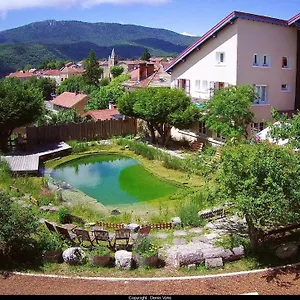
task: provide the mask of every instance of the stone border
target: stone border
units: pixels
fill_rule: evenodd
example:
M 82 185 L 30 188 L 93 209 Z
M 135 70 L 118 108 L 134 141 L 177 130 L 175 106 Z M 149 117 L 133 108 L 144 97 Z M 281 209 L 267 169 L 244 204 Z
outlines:
M 291 267 L 295 266 L 300 265 L 300 263 L 296 263 L 294 264 L 290 264 L 282 266 L 271 268 L 260 269 L 248 271 L 234 272 L 230 273 L 218 274 L 206 275 L 192 276 L 176 277 L 172 277 L 146 278 L 148 277 L 142 278 L 121 278 L 123 277 L 118 278 L 112 277 L 95 277 L 73 276 L 68 276 L 45 274 L 34 274 L 18 272 L 10 272 L 11 274 L 24 276 L 43 277 L 55 278 L 70 279 L 96 280 L 113 281 L 156 281 L 179 280 L 203 279 L 221 277 L 237 276 L 241 275 L 255 273 L 261 273 L 266 271 L 279 269 Z

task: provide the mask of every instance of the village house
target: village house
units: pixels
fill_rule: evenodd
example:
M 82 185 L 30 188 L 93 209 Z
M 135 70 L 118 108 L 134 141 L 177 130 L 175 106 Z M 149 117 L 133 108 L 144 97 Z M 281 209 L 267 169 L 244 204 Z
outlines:
M 11 73 L 5 77 L 14 77 L 19 79 L 22 80 L 22 81 L 27 79 L 33 76 L 37 76 L 35 74 L 35 72 L 31 71 L 32 72 L 28 71 L 24 71 L 23 70 L 19 71 Z
M 81 115 L 85 114 L 84 113 L 85 106 L 87 105 L 87 102 L 90 97 L 88 95 L 79 93 L 77 92 L 73 93 L 69 92 L 64 92 L 52 100 L 50 101 L 51 107 L 54 110 L 69 109 L 74 109 Z
M 87 119 L 91 119 L 95 121 L 97 121 L 102 120 L 100 121 L 107 120 L 124 120 L 125 118 L 125 116 L 119 113 L 118 109 L 117 108 L 113 103 L 109 103 L 109 107 L 108 109 L 96 110 L 91 110 L 83 114 L 82 117 L 86 117 Z
M 254 133 L 263 129 L 265 120 L 272 120 L 271 113 L 271 107 L 283 112 L 290 112 L 300 108 L 300 13 L 289 20 L 283 20 L 270 17 L 235 11 L 227 16 L 212 28 L 171 62 L 165 69 L 171 76 L 171 87 L 184 89 L 187 95 L 191 96 L 198 105 L 211 98 L 215 89 L 219 89 L 231 85 L 254 85 L 259 96 L 252 105 L 252 110 L 254 114 L 253 124 L 249 128 Z M 183 133 L 195 137 L 209 137 L 215 139 L 223 139 L 216 133 L 211 133 L 205 128 L 205 124 L 200 123 L 188 133 Z

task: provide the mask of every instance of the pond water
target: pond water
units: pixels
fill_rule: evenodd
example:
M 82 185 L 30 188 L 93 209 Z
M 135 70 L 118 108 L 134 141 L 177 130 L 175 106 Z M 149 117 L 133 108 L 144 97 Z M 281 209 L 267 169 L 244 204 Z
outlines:
M 104 205 L 109 206 L 117 204 L 131 204 L 145 201 L 149 201 L 172 194 L 179 188 L 154 176 L 140 165 L 139 162 L 134 159 L 113 155 L 90 155 L 60 165 L 51 171 L 50 175 L 55 181 L 64 182 L 88 195 Z

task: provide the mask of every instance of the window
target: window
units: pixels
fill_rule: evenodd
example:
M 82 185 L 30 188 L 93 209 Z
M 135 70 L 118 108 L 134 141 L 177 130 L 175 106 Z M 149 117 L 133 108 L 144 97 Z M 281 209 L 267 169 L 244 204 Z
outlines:
M 253 57 L 253 66 L 259 66 L 259 55 L 258 54 L 254 54 Z
M 223 52 L 217 52 L 216 55 L 216 60 L 217 64 L 224 64 L 225 60 L 225 53 Z
M 184 89 L 183 90 L 187 93 L 185 94 L 190 95 L 190 80 L 186 79 L 178 79 L 178 88 Z
M 289 84 L 282 84 L 281 87 L 281 91 L 286 91 L 287 93 L 290 89 L 290 88 Z
M 271 59 L 270 55 L 263 55 L 262 64 L 263 67 L 270 67 L 271 65 Z
M 206 92 L 208 89 L 208 81 L 207 80 L 203 80 L 202 83 L 202 90 Z
M 289 68 L 290 68 L 290 61 L 288 57 L 282 57 L 282 68 L 286 69 Z
M 250 124 L 250 128 L 252 133 L 255 134 L 263 130 L 264 128 L 264 123 L 262 122 L 258 122 L 260 123 L 252 123 Z
M 201 82 L 201 80 L 195 80 L 195 90 L 198 91 L 200 90 Z
M 267 85 L 255 85 L 256 91 L 257 95 L 258 93 L 258 98 L 254 100 L 254 104 L 262 104 L 267 103 L 268 89 Z
M 205 134 L 207 134 L 207 130 L 205 126 L 205 123 L 203 122 L 199 122 L 199 134 L 207 135 Z

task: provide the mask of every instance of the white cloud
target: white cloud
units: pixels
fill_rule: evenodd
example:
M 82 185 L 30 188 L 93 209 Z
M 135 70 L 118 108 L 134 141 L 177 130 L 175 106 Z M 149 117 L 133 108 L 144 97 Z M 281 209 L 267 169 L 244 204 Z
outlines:
M 89 8 L 97 5 L 106 4 L 119 4 L 123 5 L 130 4 L 147 4 L 152 5 L 163 4 L 173 1 L 171 0 L 62 0 L 25 0 L 27 1 L 21 0 L 12 0 L 6 1 L 0 0 L 0 11 L 4 12 L 11 10 L 18 10 L 28 8 L 36 8 L 59 7 L 66 7 L 68 8 L 74 6 L 80 6 L 84 8 Z
M 195 37 L 196 35 L 185 32 L 180 33 L 183 35 Z

